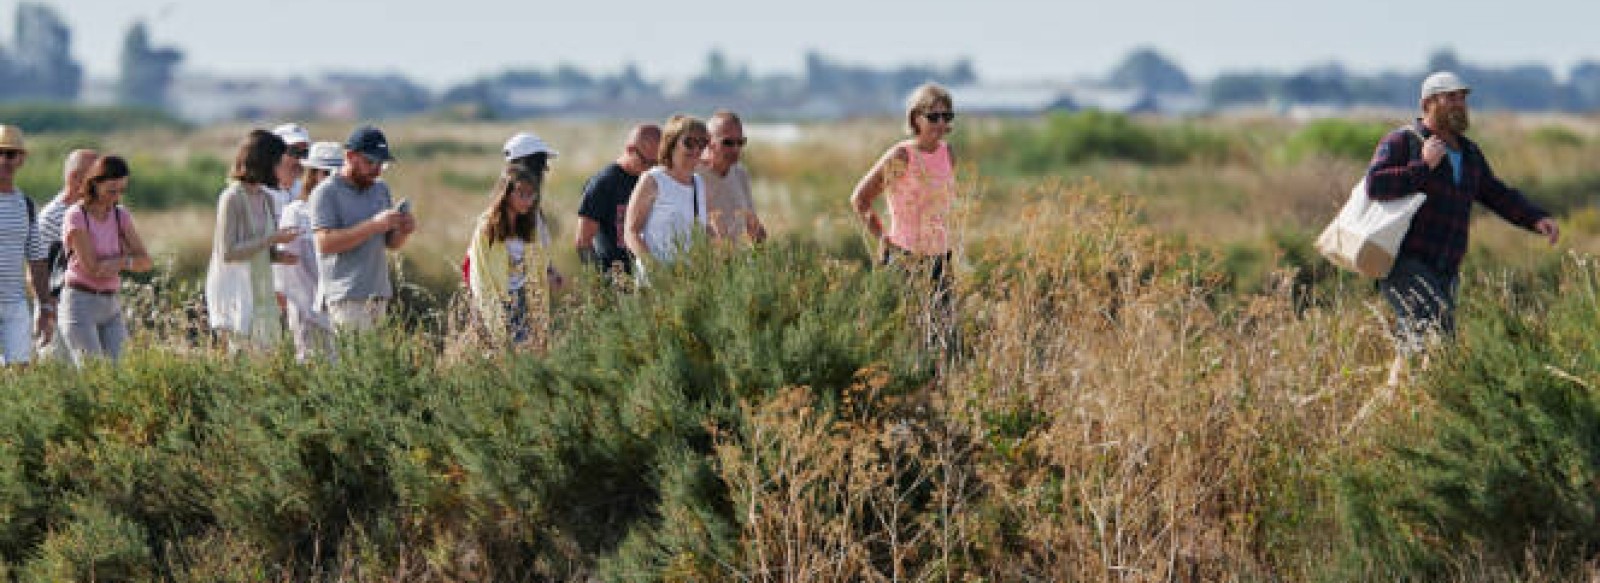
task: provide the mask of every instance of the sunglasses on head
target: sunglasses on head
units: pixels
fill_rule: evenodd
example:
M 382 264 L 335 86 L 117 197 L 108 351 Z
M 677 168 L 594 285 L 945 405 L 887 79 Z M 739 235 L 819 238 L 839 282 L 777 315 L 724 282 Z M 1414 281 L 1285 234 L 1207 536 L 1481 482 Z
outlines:
M 25 153 L 22 150 L 10 149 L 0 150 L 0 157 L 9 160 L 19 159 Z
M 682 143 L 687 148 L 693 150 L 697 150 L 705 148 L 709 143 L 709 139 L 703 138 L 685 138 Z
M 738 138 L 723 138 L 720 142 L 723 147 L 743 147 L 748 143 L 748 139 L 743 137 Z
M 931 123 L 943 122 L 947 123 L 951 122 L 955 119 L 956 115 L 954 112 L 948 111 L 943 112 L 927 112 L 923 114 L 924 119 Z

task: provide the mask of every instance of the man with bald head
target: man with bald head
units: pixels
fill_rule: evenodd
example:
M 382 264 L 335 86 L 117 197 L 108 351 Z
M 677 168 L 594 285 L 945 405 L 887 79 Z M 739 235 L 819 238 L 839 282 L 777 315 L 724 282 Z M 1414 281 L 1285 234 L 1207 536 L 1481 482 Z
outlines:
M 56 196 L 41 209 L 38 219 L 40 233 L 49 246 L 47 262 L 53 266 L 57 257 L 65 252 L 61 237 L 64 217 L 68 209 L 83 199 L 82 183 L 86 174 L 101 155 L 94 149 L 77 149 L 69 153 L 65 160 L 63 172 L 63 186 Z M 61 343 L 52 341 L 61 333 L 58 321 L 55 326 L 50 326 L 40 332 L 39 344 L 42 358 L 69 357 Z M 45 316 L 47 310 L 54 310 L 55 296 L 39 302 L 40 316 Z M 55 294 L 60 290 L 50 290 Z
M 642 173 L 656 165 L 661 133 L 660 127 L 653 124 L 642 124 L 631 128 L 623 152 L 617 159 L 589 179 L 585 185 L 578 213 L 580 218 L 575 243 L 580 259 L 604 272 L 610 272 L 616 268 L 628 273 L 634 259 L 623 243 L 622 226 L 631 195 Z
M 712 237 L 717 240 L 762 242 L 766 237 L 766 231 L 755 212 L 750 178 L 741 162 L 742 153 L 747 143 L 740 118 L 730 110 L 719 110 L 712 115 L 707 125 L 711 140 L 704 150 L 696 171 L 706 186 L 706 205 Z

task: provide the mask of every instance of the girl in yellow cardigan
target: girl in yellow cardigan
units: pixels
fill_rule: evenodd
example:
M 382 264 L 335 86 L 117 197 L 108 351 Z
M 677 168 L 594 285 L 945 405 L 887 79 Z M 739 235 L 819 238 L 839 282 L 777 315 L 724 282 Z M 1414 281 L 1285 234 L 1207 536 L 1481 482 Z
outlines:
M 541 172 L 521 163 L 510 163 L 503 171 L 491 193 L 495 200 L 479 218 L 468 251 L 468 284 L 476 311 L 495 341 L 519 345 L 535 341 L 533 331 L 547 328 L 548 281 L 559 278 L 549 262 L 550 235 L 540 207 L 543 176 Z

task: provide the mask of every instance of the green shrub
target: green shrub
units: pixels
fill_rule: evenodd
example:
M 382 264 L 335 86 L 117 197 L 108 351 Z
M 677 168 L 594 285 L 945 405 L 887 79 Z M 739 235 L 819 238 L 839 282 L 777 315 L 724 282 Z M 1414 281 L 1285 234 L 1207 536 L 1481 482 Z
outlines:
M 1142 124 L 1125 115 L 1087 109 L 1082 112 L 1053 114 L 1041 124 L 1034 123 L 1009 125 L 994 135 L 967 139 L 958 134 L 957 139 L 970 140 L 963 143 L 963 151 L 975 150 L 983 165 L 1033 175 L 1058 172 L 1067 166 L 1100 160 L 1112 160 L 1148 164 L 1171 164 L 1194 160 L 1221 161 L 1232 155 L 1236 145 L 1228 137 L 1188 124 Z
M 1393 128 L 1382 123 L 1353 121 L 1331 118 L 1313 121 L 1290 137 L 1283 147 L 1284 157 L 1292 163 L 1301 161 L 1310 156 L 1320 156 L 1360 161 L 1366 161 L 1371 159 L 1378 143 Z
M 128 159 L 131 175 L 125 203 L 131 208 L 156 210 L 189 206 L 213 206 L 217 197 L 228 181 L 229 163 L 211 156 L 197 155 L 174 161 L 141 153 L 101 152 L 124 155 Z M 29 138 L 29 154 L 27 162 L 18 174 L 17 183 L 41 208 L 62 188 L 62 164 L 70 150 L 81 148 L 100 148 L 100 140 L 87 136 L 69 135 Z
M 170 115 L 155 109 L 142 108 L 71 105 L 52 103 L 16 103 L 12 104 L 0 104 L 0 120 L 7 124 L 21 127 L 26 134 L 75 133 L 102 134 L 122 131 L 148 129 L 183 130 L 187 126 Z
M 1600 395 L 1590 383 L 1600 372 L 1599 346 L 1592 330 L 1597 285 L 1594 272 L 1579 272 L 1553 288 L 1530 281 L 1477 282 L 1468 298 L 1460 346 L 1441 354 L 1424 385 L 1429 396 L 1440 405 L 1425 416 L 1387 432 L 1386 446 L 1374 460 L 1354 460 L 1341 468 L 1342 519 L 1351 542 L 1345 563 L 1363 579 L 1401 575 L 1425 580 L 1465 576 L 1458 558 L 1477 554 L 1486 565 L 1526 575 L 1529 557 L 1551 557 L 1546 569 L 1575 572 L 1600 549 L 1600 454 Z M 1538 296 L 1538 301 L 1508 303 L 1495 298 Z M 1557 293 L 1530 291 L 1536 288 L 1562 290 Z
M 47 364 L 1 386 L 0 435 L 0 560 L 39 580 L 139 580 L 191 577 L 305 580 L 328 576 L 356 564 L 365 572 L 389 573 L 414 563 L 443 579 L 566 579 L 588 573 L 637 576 L 636 566 L 710 565 L 737 552 L 736 520 L 712 465 L 712 433 L 740 426 L 739 404 L 793 386 L 811 386 L 821 400 L 835 402 L 863 368 L 895 371 L 889 392 L 925 383 L 928 371 L 908 345 L 896 278 L 852 264 L 822 262 L 812 249 L 770 245 L 747 254 L 702 248 L 677 267 L 659 269 L 652 288 L 563 315 L 568 332 L 545 355 L 476 356 L 447 361 L 428 337 L 400 331 L 346 344 L 337 365 L 296 366 L 287 350 L 249 358 L 136 346 L 120 364 L 75 371 Z M 233 563 L 202 555 L 226 548 Z
M 1585 142 L 1584 137 L 1569 127 L 1561 125 L 1543 125 L 1532 131 L 1527 138 L 1534 145 L 1553 148 L 1577 148 L 1583 146 Z

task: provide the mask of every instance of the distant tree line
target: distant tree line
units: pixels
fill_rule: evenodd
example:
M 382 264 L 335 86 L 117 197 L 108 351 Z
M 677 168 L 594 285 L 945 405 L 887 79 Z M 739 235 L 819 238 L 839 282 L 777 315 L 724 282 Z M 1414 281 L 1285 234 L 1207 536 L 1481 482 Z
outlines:
M 712 101 L 756 113 L 766 111 L 815 116 L 835 116 L 892 111 L 910 88 L 929 80 L 956 87 L 978 83 L 979 77 L 970 58 L 943 65 L 919 64 L 877 68 L 846 63 L 813 50 L 806 53 L 802 73 L 756 74 L 717 48 L 708 53 L 701 71 L 673 90 L 647 78 L 635 62 L 612 74 L 591 73 L 568 63 L 549 69 L 512 70 L 455 85 L 437 94 L 401 74 L 340 73 L 304 83 L 307 96 L 335 95 L 349 102 L 352 116 L 379 117 L 446 108 L 481 117 L 557 114 L 647 114 L 674 110 L 686 102 Z M 1572 67 L 1563 82 L 1550 67 L 1539 64 L 1491 67 L 1462 62 L 1451 50 L 1436 51 L 1421 70 L 1353 74 L 1336 62 L 1311 66 L 1295 72 L 1225 72 L 1208 81 L 1194 81 L 1177 63 L 1151 47 L 1135 48 L 1098 83 L 1106 87 L 1148 95 L 1189 95 L 1205 109 L 1293 105 L 1415 107 L 1418 82 L 1431 71 L 1445 69 L 1461 73 L 1473 86 L 1476 107 L 1524 111 L 1600 111 L 1600 61 L 1586 60 Z M 32 1 L 17 6 L 13 48 L 0 47 L 0 102 L 71 102 L 79 100 L 84 70 L 71 56 L 71 30 L 52 8 Z M 144 23 L 135 21 L 125 34 L 114 98 L 122 105 L 173 111 L 172 90 L 184 53 L 176 48 L 154 46 Z

